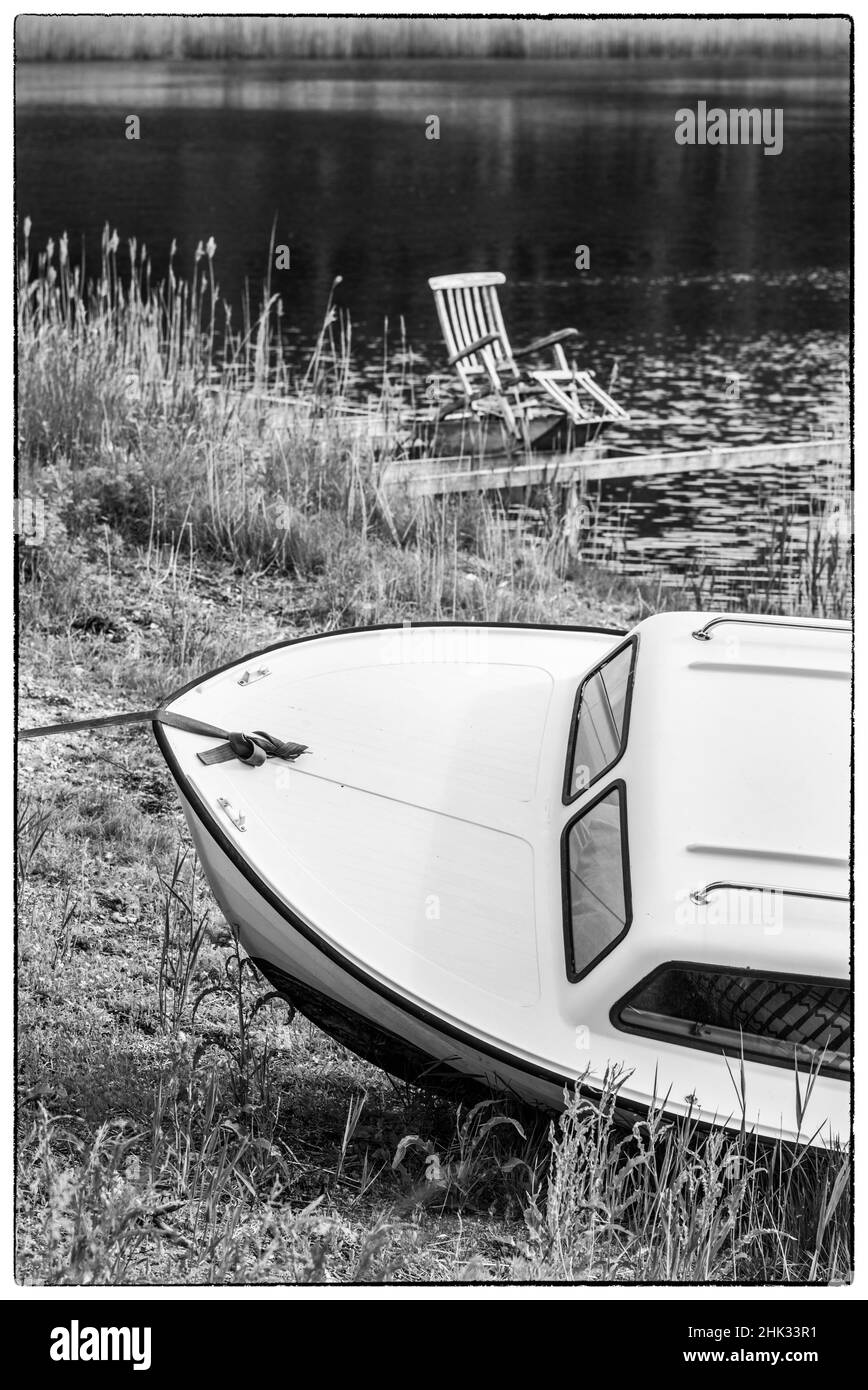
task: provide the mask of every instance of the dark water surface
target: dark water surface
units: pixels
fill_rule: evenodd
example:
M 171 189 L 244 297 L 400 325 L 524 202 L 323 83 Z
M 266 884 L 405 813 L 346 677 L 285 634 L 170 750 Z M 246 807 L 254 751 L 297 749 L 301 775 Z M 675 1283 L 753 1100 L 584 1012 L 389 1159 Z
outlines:
M 581 330 L 580 357 L 604 379 L 618 360 L 618 397 L 629 409 L 691 421 L 657 434 L 654 441 L 697 446 L 705 439 L 782 440 L 816 433 L 840 390 L 848 355 L 850 219 L 848 72 L 843 66 L 605 62 L 543 62 L 19 64 L 17 72 L 17 207 L 32 218 L 36 245 L 65 230 L 95 253 L 104 221 L 145 243 L 160 277 L 173 239 L 178 242 L 178 268 L 191 267 L 196 242 L 215 237 L 219 278 L 229 299 L 238 300 L 244 278 L 261 283 L 272 221 L 277 219 L 277 242 L 290 246 L 291 269 L 273 274 L 299 352 L 312 344 L 335 275 L 342 277 L 337 301 L 351 313 L 358 368 L 373 377 L 383 369 L 383 319 L 390 321 L 386 360 L 399 350 L 402 319 L 418 374 L 446 366 L 427 276 L 469 269 L 500 269 L 508 277 L 502 301 L 515 343 L 569 324 Z M 674 142 L 675 110 L 698 103 L 783 109 L 783 153 L 769 157 L 758 147 L 681 147 Z M 677 566 L 679 537 L 688 541 L 695 480 L 665 479 L 665 487 L 642 489 L 646 534 L 662 543 L 658 560 Z M 806 498 L 821 478 L 720 478 L 721 541 L 760 487 Z M 125 117 L 140 116 L 141 140 L 125 140 Z M 590 247 L 591 270 L 575 270 L 576 245 Z M 440 117 L 440 141 L 425 139 L 426 116 Z M 734 373 L 740 378 L 737 401 L 725 393 Z

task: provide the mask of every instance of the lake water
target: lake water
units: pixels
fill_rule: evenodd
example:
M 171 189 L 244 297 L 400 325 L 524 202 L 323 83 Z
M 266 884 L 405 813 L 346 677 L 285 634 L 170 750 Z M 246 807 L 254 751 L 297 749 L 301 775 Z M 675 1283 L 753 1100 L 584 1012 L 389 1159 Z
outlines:
M 103 223 L 146 243 L 159 278 L 175 238 L 180 268 L 191 267 L 196 242 L 216 238 L 218 276 L 228 297 L 237 301 L 245 276 L 257 287 L 264 272 L 271 225 L 290 250 L 290 269 L 273 273 L 297 353 L 310 350 L 335 276 L 338 303 L 350 312 L 359 376 L 378 377 L 385 361 L 395 367 L 402 323 L 418 379 L 446 364 L 426 278 L 451 271 L 498 268 L 508 277 L 502 300 L 514 343 L 572 324 L 580 330 L 579 356 L 604 379 L 618 362 L 617 396 L 628 408 L 662 421 L 653 442 L 699 445 L 707 438 L 749 442 L 803 438 L 827 427 L 829 409 L 840 403 L 849 352 L 850 172 L 848 72 L 843 64 L 815 68 L 606 61 L 544 62 L 19 64 L 17 71 L 16 177 L 18 216 L 30 215 L 37 245 L 65 230 L 96 252 Z M 809 502 L 826 480 L 805 472 L 668 480 L 660 487 L 603 490 L 600 508 L 617 518 L 620 562 L 630 569 L 655 564 L 676 573 L 700 551 L 732 573 L 751 561 L 751 548 L 731 550 L 733 527 L 757 501 Z M 758 147 L 682 147 L 673 140 L 676 109 L 707 104 L 783 109 L 783 153 L 769 157 Z M 698 538 L 705 494 L 713 498 L 711 537 Z M 128 115 L 140 118 L 141 140 L 124 138 Z M 575 269 L 576 246 L 590 249 L 590 270 Z M 440 140 L 426 140 L 426 119 L 439 117 Z

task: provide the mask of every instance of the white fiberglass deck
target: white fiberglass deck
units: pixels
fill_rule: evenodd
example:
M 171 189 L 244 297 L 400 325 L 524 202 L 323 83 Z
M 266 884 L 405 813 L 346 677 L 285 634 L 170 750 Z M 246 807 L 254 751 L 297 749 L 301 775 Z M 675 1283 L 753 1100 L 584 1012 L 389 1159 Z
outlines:
M 624 1032 L 610 1021 L 611 1006 L 655 967 L 677 960 L 846 979 L 849 952 L 847 893 L 848 820 L 849 640 L 847 632 L 719 627 L 707 643 L 691 635 L 709 616 L 683 613 L 655 617 L 640 625 L 627 748 L 612 771 L 569 806 L 561 796 L 575 699 L 582 677 L 623 640 L 616 635 L 529 628 L 435 627 L 347 633 L 281 647 L 207 679 L 170 703 L 171 709 L 229 729 L 257 730 L 310 744 L 310 752 L 291 765 L 275 760 L 255 769 L 234 761 L 204 767 L 195 755 L 215 741 L 166 728 L 185 796 L 201 805 L 266 886 L 356 971 L 486 1047 L 565 1078 L 620 1062 L 634 1071 L 624 1093 L 641 1101 L 671 1088 L 672 1107 L 724 1119 L 739 1109 L 732 1081 L 721 1055 Z M 633 919 L 623 939 L 582 980 L 570 981 L 565 964 L 560 838 L 569 822 L 615 779 L 624 783 Z M 312 976 L 317 952 L 290 925 L 259 905 L 237 915 L 246 948 L 288 972 Z M 763 1130 L 794 1130 L 791 1070 L 747 1062 L 749 1122 L 761 1113 Z M 734 894 L 744 913 L 714 911 L 719 892 L 696 904 L 689 895 L 717 882 L 789 888 L 770 921 L 756 921 L 750 892 Z M 840 1079 L 819 1077 L 807 1121 L 845 1132 L 849 1089 Z M 199 823 L 196 835 L 206 861 L 218 851 Z M 799 891 L 828 893 L 823 900 L 795 896 Z

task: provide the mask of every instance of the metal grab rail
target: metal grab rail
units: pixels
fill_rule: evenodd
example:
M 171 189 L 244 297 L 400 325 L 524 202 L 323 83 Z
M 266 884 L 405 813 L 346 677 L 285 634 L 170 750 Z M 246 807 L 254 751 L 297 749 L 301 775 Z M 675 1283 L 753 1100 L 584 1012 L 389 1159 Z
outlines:
M 709 894 L 722 889 L 756 892 L 766 892 L 798 897 L 830 901 L 850 902 L 850 895 L 844 895 L 804 890 L 768 885 L 739 883 L 726 881 L 714 881 L 690 893 L 690 901 L 696 904 L 707 904 Z
M 700 629 L 693 631 L 692 635 L 695 639 L 705 641 L 711 640 L 710 629 L 721 624 L 740 624 L 776 627 L 797 628 L 809 630 L 830 631 L 835 633 L 852 631 L 851 624 L 845 623 L 835 626 L 826 623 L 797 622 L 784 619 L 743 617 L 735 616 L 720 616 L 710 620 Z

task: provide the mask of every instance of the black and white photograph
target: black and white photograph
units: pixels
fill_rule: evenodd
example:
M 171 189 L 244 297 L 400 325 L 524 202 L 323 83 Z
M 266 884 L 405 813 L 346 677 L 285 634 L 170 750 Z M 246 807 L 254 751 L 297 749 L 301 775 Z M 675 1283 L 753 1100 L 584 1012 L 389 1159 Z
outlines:
M 448 13 L 19 13 L 14 25 L 14 262 L 15 752 L 14 983 L 14 1229 L 6 1255 L 16 1297 L 51 1290 L 265 1290 L 452 1298 L 690 1294 L 853 1293 L 852 886 L 854 19 L 845 13 Z M 672 1333 L 671 1360 L 823 1361 L 806 1303 L 787 1304 L 786 1334 L 737 1324 L 711 1343 L 699 1327 Z M 61 1303 L 41 1360 L 151 1362 L 151 1330 L 65 1321 Z

